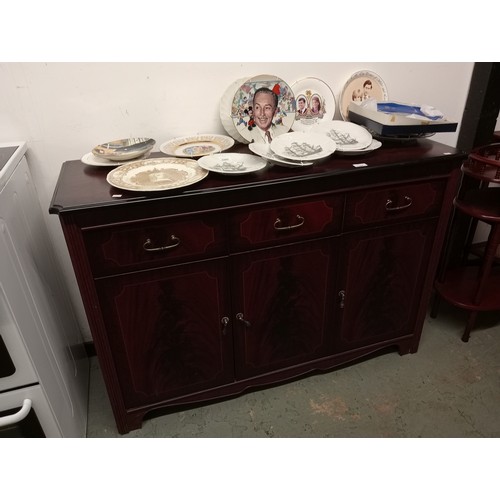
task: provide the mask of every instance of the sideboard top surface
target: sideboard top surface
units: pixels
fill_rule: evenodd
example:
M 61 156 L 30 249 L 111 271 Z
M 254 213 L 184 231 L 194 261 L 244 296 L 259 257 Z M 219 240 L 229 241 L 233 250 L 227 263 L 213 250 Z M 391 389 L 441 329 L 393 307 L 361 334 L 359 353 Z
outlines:
M 222 191 L 231 192 L 237 197 L 249 192 L 279 186 L 285 190 L 307 183 L 315 189 L 320 189 L 325 186 L 362 185 L 368 180 L 375 182 L 390 179 L 394 175 L 403 181 L 406 172 L 413 172 L 410 176 L 415 176 L 415 171 L 422 171 L 422 175 L 432 175 L 436 165 L 457 164 L 457 160 L 465 158 L 465 154 L 456 149 L 428 139 L 421 139 L 410 143 L 386 143 L 378 150 L 364 156 L 340 156 L 334 155 L 322 162 L 309 167 L 299 168 L 289 168 L 277 166 L 269 166 L 260 171 L 243 175 L 224 175 L 211 173 L 200 182 L 186 187 L 158 192 L 138 192 L 121 190 L 110 185 L 105 179 L 111 168 L 85 165 L 79 160 L 71 160 L 63 163 L 49 209 L 50 213 L 57 214 L 79 210 L 131 204 L 150 201 L 170 203 L 188 199 L 195 200 L 205 195 L 214 196 L 220 195 Z M 235 145 L 231 151 L 248 153 L 248 147 L 244 145 Z M 150 157 L 164 157 L 164 153 L 153 153 Z M 426 165 L 430 170 L 425 170 Z

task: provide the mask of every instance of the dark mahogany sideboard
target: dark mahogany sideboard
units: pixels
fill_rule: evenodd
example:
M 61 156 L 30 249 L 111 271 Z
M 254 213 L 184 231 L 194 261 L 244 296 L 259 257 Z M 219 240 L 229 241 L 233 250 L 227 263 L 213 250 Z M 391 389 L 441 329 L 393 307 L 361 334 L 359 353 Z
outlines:
M 365 156 L 332 156 L 318 165 L 298 169 L 270 166 L 258 172 L 239 176 L 211 173 L 200 182 L 185 188 L 153 193 L 122 191 L 106 183 L 107 168 L 88 166 L 77 160 L 63 163 L 49 212 L 59 215 L 119 432 L 123 434 L 140 427 L 147 412 L 204 403 L 313 372 L 324 371 L 392 347 L 402 354 L 416 352 L 455 196 L 461 177 L 460 168 L 464 153 L 426 138 L 410 143 L 389 143 Z M 249 153 L 247 146 L 236 145 L 232 151 Z M 167 247 L 162 251 L 148 252 L 144 246 Z

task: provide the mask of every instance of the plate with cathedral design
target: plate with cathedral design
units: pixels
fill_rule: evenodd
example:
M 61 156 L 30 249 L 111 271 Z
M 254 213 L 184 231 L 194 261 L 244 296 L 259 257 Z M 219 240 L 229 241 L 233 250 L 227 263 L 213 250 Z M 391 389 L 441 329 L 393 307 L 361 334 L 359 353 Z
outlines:
M 285 134 L 280 135 L 271 142 L 270 147 L 273 152 L 281 157 L 293 160 L 305 160 L 310 161 L 328 157 L 336 150 L 336 143 L 329 137 L 325 134 L 321 133 L 295 132 Z

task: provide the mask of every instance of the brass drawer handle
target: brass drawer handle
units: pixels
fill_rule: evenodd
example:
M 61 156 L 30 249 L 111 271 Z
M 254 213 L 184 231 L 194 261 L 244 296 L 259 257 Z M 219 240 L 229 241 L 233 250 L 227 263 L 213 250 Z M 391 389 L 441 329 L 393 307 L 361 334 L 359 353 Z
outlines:
M 295 229 L 300 227 L 304 224 L 305 220 L 302 216 L 298 215 L 296 215 L 296 219 L 298 223 L 294 225 L 285 226 L 281 226 L 282 222 L 280 218 L 277 218 L 274 224 L 274 226 L 275 230 L 280 231 L 286 231 Z
M 394 203 L 394 201 L 390 199 L 387 200 L 386 205 L 386 211 L 397 211 L 402 210 L 408 208 L 412 205 L 412 199 L 408 196 L 404 196 L 404 199 L 405 205 L 397 206 L 392 206 Z
M 149 238 L 144 242 L 143 246 L 144 250 L 148 251 L 149 252 L 154 252 L 163 251 L 175 248 L 175 247 L 179 246 L 181 240 L 172 234 L 170 237 L 170 238 L 172 242 L 171 244 L 162 246 L 154 247 L 152 246 L 153 244 L 150 238 Z

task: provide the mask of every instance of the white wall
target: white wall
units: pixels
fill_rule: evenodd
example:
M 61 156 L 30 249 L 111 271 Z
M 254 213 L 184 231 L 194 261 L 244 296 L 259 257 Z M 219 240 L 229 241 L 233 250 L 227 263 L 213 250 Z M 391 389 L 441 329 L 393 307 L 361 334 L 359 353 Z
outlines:
M 157 140 L 155 151 L 165 141 L 177 136 L 206 132 L 226 134 L 219 119 L 219 99 L 231 83 L 239 78 L 271 73 L 291 85 L 297 80 L 306 77 L 317 77 L 329 85 L 338 101 L 344 84 L 353 73 L 360 70 L 372 70 L 386 83 L 390 100 L 432 105 L 441 110 L 448 119 L 460 122 L 465 105 L 474 63 L 424 63 L 347 63 L 290 63 L 236 63 L 42 63 L 0 63 L 0 142 L 22 140 L 28 141 L 28 157 L 48 224 L 65 272 L 84 336 L 87 340 L 91 338 L 57 216 L 48 214 L 48 208 L 61 166 L 64 161 L 80 158 L 100 142 L 131 136 L 147 136 Z M 437 134 L 433 139 L 455 147 L 459 129 L 454 133 Z

